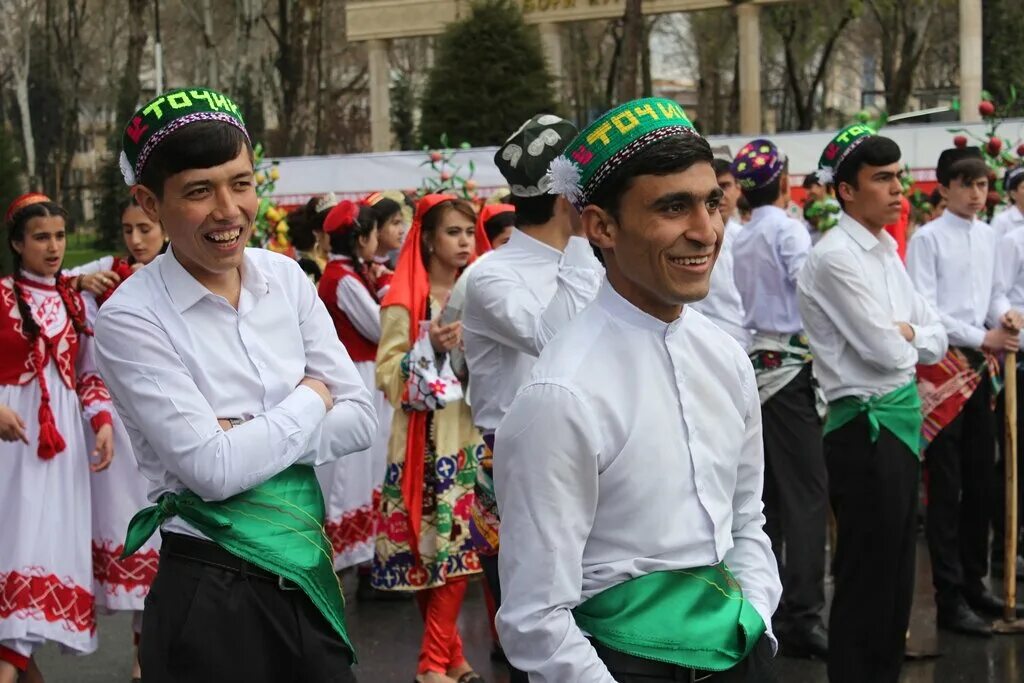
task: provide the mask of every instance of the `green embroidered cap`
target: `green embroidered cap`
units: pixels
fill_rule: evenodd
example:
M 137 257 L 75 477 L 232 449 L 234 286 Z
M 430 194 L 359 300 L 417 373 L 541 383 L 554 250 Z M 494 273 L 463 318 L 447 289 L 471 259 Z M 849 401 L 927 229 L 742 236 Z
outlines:
M 192 123 L 203 121 L 221 121 L 236 127 L 249 137 L 239 107 L 227 96 L 206 87 L 169 89 L 139 109 L 125 127 L 122 137 L 122 150 L 119 161 L 125 184 L 134 185 L 140 176 L 151 153 L 168 135 Z
M 580 210 L 587 205 L 592 194 L 622 163 L 650 145 L 669 137 L 681 135 L 699 136 L 680 105 L 674 101 L 663 98 L 647 98 L 632 101 L 619 106 L 606 113 L 577 135 L 561 155 L 553 160 L 549 169 L 550 183 L 549 193 L 563 195 Z
M 842 162 L 862 143 L 867 139 L 877 134 L 873 128 L 863 123 L 854 123 L 840 130 L 826 148 L 819 159 L 819 168 L 817 172 L 818 180 L 824 185 L 832 184 Z

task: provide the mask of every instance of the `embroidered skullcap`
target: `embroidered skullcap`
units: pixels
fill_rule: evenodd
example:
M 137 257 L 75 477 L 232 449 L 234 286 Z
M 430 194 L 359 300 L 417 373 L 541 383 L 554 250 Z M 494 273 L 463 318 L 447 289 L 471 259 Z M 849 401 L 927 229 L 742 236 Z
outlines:
M 818 178 L 824 184 L 832 184 L 841 165 L 858 146 L 871 137 L 877 134 L 873 128 L 863 123 L 854 123 L 840 130 L 825 148 L 819 160 Z
M 961 161 L 972 159 L 984 160 L 982 152 L 979 147 L 955 147 L 944 150 L 940 155 L 936 168 L 936 177 L 941 185 L 948 186 L 952 179 L 951 172 L 954 165 Z
M 548 170 L 552 161 L 563 152 L 579 131 L 571 122 L 551 114 L 542 114 L 533 117 L 522 125 L 499 149 L 495 155 L 494 162 L 510 186 L 510 193 L 514 196 L 528 198 L 547 194 L 551 183 Z
M 249 139 L 240 109 L 231 99 L 220 93 L 205 87 L 171 89 L 155 98 L 138 110 L 125 127 L 122 137 L 122 152 L 120 156 L 120 167 L 126 184 L 134 185 L 141 176 L 147 162 L 155 148 L 170 134 L 190 124 L 202 121 L 219 121 L 236 127 Z
M 647 98 L 632 101 L 619 106 L 604 114 L 576 136 L 563 153 L 552 161 L 549 171 L 551 193 L 565 196 L 580 210 L 588 204 L 594 193 L 608 177 L 626 161 L 653 144 L 670 137 L 682 135 L 700 137 L 680 105 L 672 100 L 661 98 Z
M 1021 165 L 1006 172 L 1003 180 L 1004 190 L 1008 192 L 1018 188 L 1024 180 L 1024 165 Z
M 32 192 L 23 194 L 13 200 L 6 211 L 5 218 L 6 223 L 11 223 L 16 214 L 23 209 L 33 204 L 52 201 L 47 195 L 36 192 Z
M 731 167 L 732 174 L 742 190 L 754 190 L 766 187 L 779 178 L 786 165 L 786 156 L 774 143 L 765 139 L 756 139 L 743 146 L 733 161 Z

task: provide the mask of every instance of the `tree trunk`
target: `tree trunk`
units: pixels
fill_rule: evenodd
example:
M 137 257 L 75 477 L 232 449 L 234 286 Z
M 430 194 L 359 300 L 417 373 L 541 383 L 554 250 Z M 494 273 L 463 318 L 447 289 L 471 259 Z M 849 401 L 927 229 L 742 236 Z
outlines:
M 26 65 L 24 68 L 18 67 L 14 68 L 16 97 L 20 113 L 25 157 L 26 173 L 28 177 L 30 189 L 38 187 L 38 179 L 36 175 L 36 155 L 30 108 L 29 104 L 27 62 L 29 54 L 28 41 L 26 41 L 25 54 Z
M 208 87 L 217 88 L 221 87 L 219 80 L 219 61 L 216 50 L 216 43 L 214 37 L 214 24 L 211 0 L 202 0 L 202 14 L 204 43 L 206 48 L 205 54 L 208 70 Z
M 623 22 L 623 32 L 621 62 L 617 92 L 617 98 L 620 103 L 638 98 L 638 82 L 640 54 L 644 33 L 644 29 L 641 0 L 626 0 L 625 12 Z
M 141 92 L 141 87 L 139 75 L 144 48 L 147 40 L 147 32 L 145 20 L 145 15 L 150 0 L 128 0 L 128 22 L 129 34 L 125 65 L 119 81 L 116 113 L 118 126 L 123 125 L 131 117 L 139 103 Z

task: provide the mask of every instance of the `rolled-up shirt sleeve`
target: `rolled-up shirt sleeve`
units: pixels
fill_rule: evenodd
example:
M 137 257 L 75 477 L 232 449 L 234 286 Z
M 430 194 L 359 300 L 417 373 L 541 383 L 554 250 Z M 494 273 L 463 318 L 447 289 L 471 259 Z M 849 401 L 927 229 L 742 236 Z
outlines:
M 126 422 L 144 438 L 165 468 L 179 478 L 187 488 L 207 501 L 223 500 L 256 486 L 294 464 L 306 449 L 311 436 L 317 431 L 326 413 L 324 403 L 316 392 L 306 386 L 299 386 L 274 408 L 228 431 L 223 430 L 214 411 L 193 380 L 187 367 L 173 351 L 173 345 L 161 327 L 126 309 L 104 307 L 97 318 L 95 336 L 98 367 Z M 343 381 L 338 387 L 344 396 L 347 390 Z M 334 379 L 337 373 L 324 373 Z
M 598 499 L 598 447 L 594 435 L 598 433 L 591 412 L 574 392 L 561 385 L 540 382 L 526 386 L 515 400 L 496 434 L 494 479 L 501 520 L 500 576 L 503 600 L 495 621 L 506 655 L 514 666 L 528 672 L 533 683 L 614 683 L 612 676 L 574 620 L 571 610 L 581 603 L 583 574 L 582 555 L 595 518 Z

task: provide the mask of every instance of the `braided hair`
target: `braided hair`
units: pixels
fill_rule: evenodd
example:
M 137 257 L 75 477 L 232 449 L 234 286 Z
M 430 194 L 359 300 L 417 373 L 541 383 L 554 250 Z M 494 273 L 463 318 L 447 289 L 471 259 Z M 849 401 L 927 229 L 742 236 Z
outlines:
M 22 322 L 22 330 L 30 343 L 34 343 L 42 332 L 32 313 L 27 298 L 18 281 L 17 274 L 22 268 L 21 255 L 14 248 L 14 242 L 24 242 L 27 225 L 34 218 L 59 216 L 67 221 L 67 213 L 60 205 L 51 201 L 32 203 L 19 210 L 12 216 L 8 226 L 8 246 L 14 260 L 15 274 L 12 280 L 15 297 Z M 81 299 L 72 289 L 69 278 L 62 273 L 58 273 L 56 280 L 56 288 L 77 334 L 92 334 L 86 324 L 84 307 Z
M 358 216 L 351 229 L 342 231 L 336 231 L 329 234 L 330 250 L 332 255 L 348 257 L 353 262 L 353 269 L 370 291 L 375 291 L 369 276 L 369 264 L 361 258 L 358 253 L 359 239 L 369 235 L 378 227 L 373 208 L 364 205 L 359 207 Z

